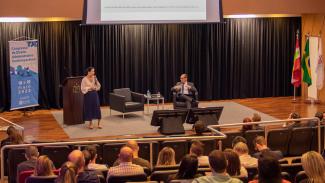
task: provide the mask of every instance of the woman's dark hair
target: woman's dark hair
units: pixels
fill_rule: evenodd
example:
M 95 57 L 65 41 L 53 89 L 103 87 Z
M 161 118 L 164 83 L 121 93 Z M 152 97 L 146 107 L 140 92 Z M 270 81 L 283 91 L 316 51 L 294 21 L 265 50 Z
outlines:
M 196 156 L 195 155 L 191 155 L 187 154 L 189 155 L 185 155 L 180 164 L 180 166 L 178 172 L 176 176 L 176 179 L 193 179 L 197 173 L 198 165 L 198 160 Z
M 83 150 L 82 152 L 84 156 L 85 162 L 85 167 L 87 167 L 90 162 L 92 159 L 91 160 L 91 155 L 89 151 L 87 150 Z
M 234 151 L 230 149 L 226 149 L 224 152 L 224 154 L 228 162 L 227 169 L 227 173 L 231 176 L 239 176 L 240 174 L 240 170 L 241 166 L 239 156 Z
M 253 125 L 243 125 L 242 128 L 243 133 L 244 132 L 250 130 L 251 130 L 253 129 Z M 247 117 L 243 119 L 243 123 L 245 123 L 252 122 L 251 118 Z
M 273 156 L 267 155 L 266 154 L 261 156 L 260 157 L 258 160 L 258 177 L 259 183 L 280 183 L 282 182 L 281 169 L 280 165 L 277 159 L 276 160 Z
M 96 69 L 93 67 L 88 67 L 86 70 L 86 74 L 85 72 L 86 76 L 88 73 L 89 72 L 93 69 Z
M 12 126 L 9 126 L 7 130 L 7 133 L 9 137 L 8 137 L 10 140 L 10 144 L 22 144 L 24 142 L 23 139 L 22 135 L 21 135 L 17 129 Z

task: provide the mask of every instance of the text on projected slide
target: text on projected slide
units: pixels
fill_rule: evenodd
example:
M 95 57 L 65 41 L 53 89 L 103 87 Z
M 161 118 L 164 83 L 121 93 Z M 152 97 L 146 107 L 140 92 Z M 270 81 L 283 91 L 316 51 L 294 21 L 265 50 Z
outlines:
M 206 5 L 206 0 L 101 0 L 101 21 L 127 21 L 150 20 L 207 20 Z

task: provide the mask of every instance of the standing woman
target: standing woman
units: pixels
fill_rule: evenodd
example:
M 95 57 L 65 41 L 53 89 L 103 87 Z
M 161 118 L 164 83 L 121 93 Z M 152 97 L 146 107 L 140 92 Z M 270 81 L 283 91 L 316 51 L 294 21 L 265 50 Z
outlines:
M 95 71 L 94 67 L 88 67 L 87 70 L 87 75 L 82 79 L 81 86 L 81 90 L 84 95 L 84 111 L 83 118 L 85 122 L 89 121 L 89 126 L 87 126 L 91 129 L 93 129 L 93 125 L 92 120 L 97 118 L 98 122 L 98 128 L 101 129 L 100 123 L 101 115 L 99 97 L 97 91 L 99 91 L 101 86 L 97 79 L 95 75 Z

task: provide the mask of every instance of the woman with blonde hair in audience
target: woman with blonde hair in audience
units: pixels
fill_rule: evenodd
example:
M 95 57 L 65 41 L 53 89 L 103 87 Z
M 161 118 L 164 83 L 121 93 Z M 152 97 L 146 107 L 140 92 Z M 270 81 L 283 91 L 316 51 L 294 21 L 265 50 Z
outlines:
M 78 167 L 73 163 L 69 161 L 67 161 L 61 166 L 59 176 L 55 181 L 55 183 L 77 183 L 77 177 Z
M 36 165 L 33 176 L 52 176 L 54 175 L 53 170 L 53 163 L 47 156 L 43 155 L 41 157 L 40 155 L 38 159 L 37 160 Z
M 304 181 L 306 183 L 324 183 L 325 181 L 325 162 L 322 156 L 318 153 L 314 151 L 311 151 L 304 154 L 303 155 L 301 160 L 303 168 L 308 177 L 308 180 Z
M 175 152 L 172 148 L 168 147 L 164 147 L 159 153 L 158 155 L 158 159 L 156 165 L 157 166 L 167 166 L 176 165 L 175 158 Z

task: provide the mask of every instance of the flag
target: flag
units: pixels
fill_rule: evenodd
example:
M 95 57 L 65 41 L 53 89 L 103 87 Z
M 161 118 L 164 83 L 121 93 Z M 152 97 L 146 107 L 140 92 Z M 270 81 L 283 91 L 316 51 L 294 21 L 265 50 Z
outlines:
M 303 73 L 303 80 L 309 87 L 312 83 L 310 67 L 310 62 L 309 45 L 309 37 L 307 37 L 305 47 L 304 53 L 302 59 L 302 64 L 301 62 Z
M 317 79 L 316 84 L 317 89 L 320 90 L 323 88 L 324 74 L 324 64 L 322 56 L 322 43 L 321 36 L 318 40 L 318 60 L 316 68 Z
M 293 62 L 292 75 L 291 82 L 294 86 L 295 87 L 299 87 L 301 84 L 301 62 L 300 51 L 299 40 L 298 33 L 296 39 L 296 44 L 294 58 Z

